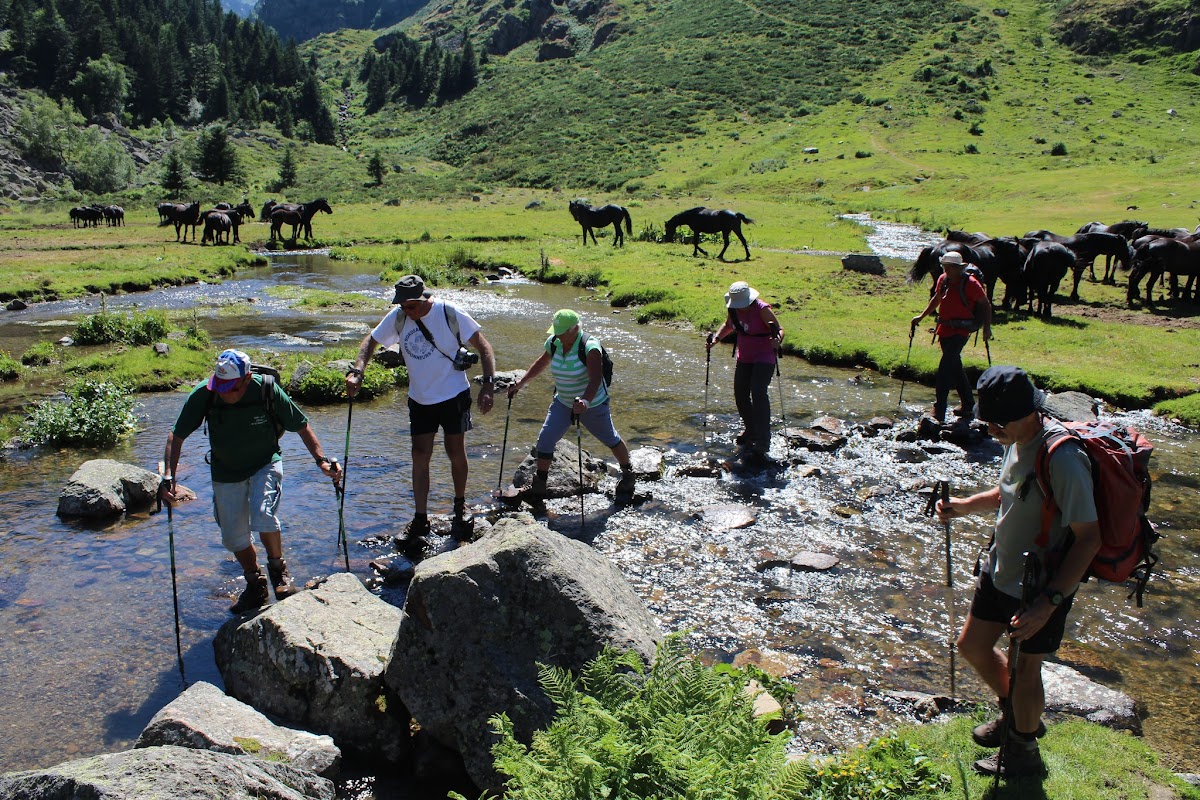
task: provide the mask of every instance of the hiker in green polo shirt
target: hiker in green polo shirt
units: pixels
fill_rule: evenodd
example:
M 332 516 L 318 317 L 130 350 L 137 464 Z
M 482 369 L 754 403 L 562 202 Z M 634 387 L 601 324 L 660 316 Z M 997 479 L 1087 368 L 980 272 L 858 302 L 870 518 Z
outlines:
M 214 515 L 222 533 L 222 542 L 242 566 L 247 586 L 230 611 L 236 614 L 259 608 L 268 601 L 267 578 L 260 569 L 251 533 L 257 532 L 267 554 L 270 579 L 276 598 L 281 600 L 297 591 L 283 558 L 280 522 L 276 514 L 282 493 L 283 475 L 279 438 L 285 430 L 297 432 L 320 469 L 338 485 L 341 475 L 338 464 L 328 459 L 305 416 L 272 377 L 253 373 L 247 353 L 228 349 L 219 355 L 213 377 L 192 389 L 168 438 L 164 460 L 168 470 L 159 488 L 161 500 L 174 504 L 176 471 L 184 440 L 206 422 L 211 450 L 210 457 Z

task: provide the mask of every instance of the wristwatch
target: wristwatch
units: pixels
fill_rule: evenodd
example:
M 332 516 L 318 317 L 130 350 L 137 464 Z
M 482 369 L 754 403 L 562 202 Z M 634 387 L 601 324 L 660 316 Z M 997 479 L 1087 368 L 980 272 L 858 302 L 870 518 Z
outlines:
M 1048 587 L 1043 591 L 1043 595 L 1047 598 L 1052 606 L 1056 607 L 1062 604 L 1064 600 L 1064 595 L 1059 591 L 1052 590 Z
M 363 370 L 356 367 L 351 367 L 346 374 L 347 376 L 351 375 L 355 375 L 361 378 L 364 374 Z

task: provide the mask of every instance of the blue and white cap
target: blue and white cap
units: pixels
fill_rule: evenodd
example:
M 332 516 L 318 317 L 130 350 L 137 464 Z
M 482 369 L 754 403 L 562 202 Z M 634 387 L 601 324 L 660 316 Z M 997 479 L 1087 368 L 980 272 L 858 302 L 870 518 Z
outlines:
M 225 393 L 234 389 L 240 380 L 250 373 L 250 358 L 246 353 L 233 349 L 223 351 L 218 357 L 214 373 L 208 383 L 208 389 L 217 393 Z

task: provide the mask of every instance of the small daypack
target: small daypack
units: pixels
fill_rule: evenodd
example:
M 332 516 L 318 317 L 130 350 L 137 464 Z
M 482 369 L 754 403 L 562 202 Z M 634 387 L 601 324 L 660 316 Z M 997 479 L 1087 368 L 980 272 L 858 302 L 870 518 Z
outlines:
M 601 342 L 600 347 L 602 362 L 602 376 L 605 388 L 609 387 L 612 383 L 614 367 L 613 362 L 606 348 Z M 581 331 L 578 335 L 576 352 L 580 362 L 586 366 L 586 348 L 590 337 L 585 333 Z M 557 337 L 551 336 L 547 341 L 546 345 L 553 356 L 557 343 Z
M 1049 438 L 1036 457 L 1034 474 L 1045 499 L 1038 545 L 1046 546 L 1056 506 L 1054 502 L 1048 471 L 1049 458 L 1063 442 L 1075 441 L 1088 456 L 1092 465 L 1093 491 L 1102 541 L 1101 547 L 1091 562 L 1086 578 L 1093 576 L 1106 581 L 1122 583 L 1133 578 L 1135 587 L 1128 597 L 1136 597 L 1137 606 L 1141 608 L 1145 585 L 1158 558 L 1151 548 L 1160 537 L 1146 516 L 1150 501 L 1151 483 L 1148 464 L 1153 448 L 1146 438 L 1131 427 L 1121 428 L 1106 421 L 1063 422 L 1065 430 Z
M 282 437 L 285 432 L 284 425 L 276 414 L 274 406 L 274 387 L 280 379 L 280 372 L 273 367 L 265 365 L 251 364 L 250 369 L 251 374 L 260 376 L 262 401 L 269 417 L 273 421 L 277 439 Z M 206 403 L 204 417 L 207 432 L 207 425 L 215 400 L 214 393 L 210 391 Z

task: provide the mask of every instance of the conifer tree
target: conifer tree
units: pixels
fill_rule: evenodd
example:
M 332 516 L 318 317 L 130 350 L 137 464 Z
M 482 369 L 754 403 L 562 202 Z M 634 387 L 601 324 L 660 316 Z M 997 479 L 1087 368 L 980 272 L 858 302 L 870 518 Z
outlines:
M 203 180 L 217 182 L 221 185 L 238 177 L 239 169 L 237 153 L 224 128 L 215 124 L 203 132 L 197 142 L 197 153 L 196 170 Z
M 377 149 L 373 154 L 368 164 L 368 173 L 372 178 L 376 186 L 381 186 L 386 173 L 386 169 L 380 153 Z
M 275 186 L 281 190 L 294 185 L 296 181 L 296 167 L 294 153 L 294 146 L 288 145 L 285 149 L 279 168 L 279 176 Z
M 164 190 L 171 196 L 181 196 L 186 186 L 186 178 L 185 165 L 177 150 L 172 148 L 168 153 L 164 162 L 160 183 Z

